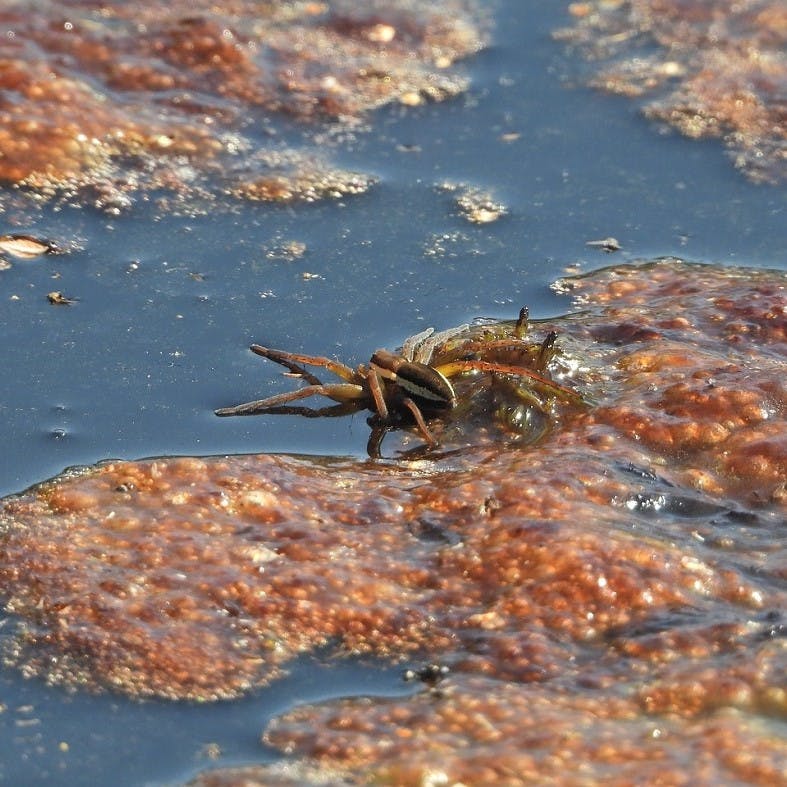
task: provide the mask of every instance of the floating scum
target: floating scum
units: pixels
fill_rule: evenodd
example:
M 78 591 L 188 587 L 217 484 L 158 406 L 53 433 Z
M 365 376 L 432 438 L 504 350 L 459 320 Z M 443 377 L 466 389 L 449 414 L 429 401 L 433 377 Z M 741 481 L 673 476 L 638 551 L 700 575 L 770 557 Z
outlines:
M 1 508 L 0 579 L 6 611 L 19 625 L 4 656 L 28 675 L 73 688 L 110 689 L 135 697 L 208 700 L 238 696 L 277 677 L 297 655 L 324 648 L 337 655 L 365 654 L 410 666 L 431 662 L 451 669 L 442 682 L 406 698 L 338 700 L 298 708 L 273 720 L 264 740 L 292 756 L 286 783 L 306 783 L 318 773 L 345 774 L 351 782 L 421 783 L 429 773 L 470 784 L 554 778 L 595 779 L 613 773 L 680 782 L 690 761 L 699 781 L 779 782 L 787 750 L 774 722 L 787 714 L 783 524 L 787 502 L 786 273 L 662 262 L 615 267 L 558 283 L 559 290 L 573 294 L 579 310 L 544 327 L 558 331 L 560 352 L 574 360 L 571 386 L 594 402 L 557 419 L 537 442 L 524 446 L 478 419 L 437 433 L 441 446 L 415 461 L 370 462 L 275 455 L 113 461 L 71 472 L 4 500 Z M 271 782 L 272 766 L 204 773 L 195 783 Z

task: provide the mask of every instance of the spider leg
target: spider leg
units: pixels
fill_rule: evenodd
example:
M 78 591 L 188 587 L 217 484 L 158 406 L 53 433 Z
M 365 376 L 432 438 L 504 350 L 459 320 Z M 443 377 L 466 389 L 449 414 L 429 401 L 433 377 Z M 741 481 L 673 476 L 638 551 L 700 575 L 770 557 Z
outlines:
M 554 331 L 550 331 L 542 342 L 538 356 L 538 365 L 540 368 L 544 368 L 554 354 L 553 349 L 558 334 Z
M 445 330 L 427 337 L 418 348 L 413 360 L 417 362 L 429 365 L 436 347 L 444 343 L 453 337 L 463 332 L 469 328 L 469 324 L 464 324 L 459 326 Z
M 430 336 L 434 333 L 434 328 L 430 327 L 421 332 L 406 339 L 401 348 L 401 355 L 409 361 L 413 361 L 416 349 L 420 345 Z
M 383 441 L 387 432 L 392 428 L 388 425 L 379 423 L 376 418 L 370 420 L 371 429 L 369 438 L 367 444 L 367 453 L 371 459 L 382 459 L 381 449 Z
M 387 421 L 389 417 L 389 412 L 385 400 L 379 374 L 375 368 L 371 368 L 367 376 L 368 384 L 374 400 L 375 408 L 383 421 Z
M 303 365 L 317 366 L 327 369 L 348 383 L 354 383 L 358 380 L 356 371 L 342 363 L 323 356 L 313 356 L 290 353 L 253 344 L 250 348 L 254 353 L 271 360 L 303 376 L 313 385 L 321 384 L 319 380 L 304 369 Z
M 529 310 L 527 306 L 524 306 L 520 311 L 514 330 L 514 334 L 517 339 L 522 339 L 527 335 L 529 320 Z
M 291 373 L 305 380 L 311 385 L 321 385 L 322 381 L 300 364 L 296 364 L 293 360 L 283 357 L 271 358 L 268 353 L 275 352 L 254 344 L 249 348 L 257 354 L 270 359 L 289 369 Z
M 547 387 L 573 403 L 582 403 L 583 399 L 577 392 L 551 380 L 544 376 L 524 367 L 496 363 L 479 360 L 458 360 L 434 368 L 449 378 L 464 371 L 479 371 L 510 375 L 529 378 Z
M 346 402 L 334 404 L 323 407 L 315 408 L 306 406 L 288 405 L 269 407 L 264 410 L 265 414 L 282 415 L 296 415 L 309 418 L 336 417 L 340 417 L 357 412 L 361 405 L 358 399 Z
M 430 447 L 436 447 L 438 443 L 427 427 L 426 423 L 420 410 L 413 400 L 408 397 L 403 397 L 402 402 L 410 411 L 422 435 Z
M 343 404 L 349 401 L 355 401 L 365 399 L 368 395 L 360 385 L 349 384 L 321 385 L 312 385 L 293 391 L 287 392 L 263 399 L 249 402 L 230 407 L 221 408 L 214 411 L 216 415 L 221 416 L 252 415 L 261 413 L 293 401 L 316 395 L 321 395 Z

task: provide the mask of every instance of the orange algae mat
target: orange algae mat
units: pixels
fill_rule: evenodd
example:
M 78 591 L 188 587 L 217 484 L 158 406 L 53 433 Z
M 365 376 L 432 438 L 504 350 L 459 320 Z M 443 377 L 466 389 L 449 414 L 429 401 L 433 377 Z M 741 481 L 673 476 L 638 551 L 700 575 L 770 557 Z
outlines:
M 162 190 L 164 207 L 237 197 L 256 200 L 305 201 L 364 192 L 375 180 L 372 175 L 344 171 L 317 153 L 338 129 L 358 129 L 368 111 L 393 101 L 411 105 L 453 97 L 466 89 L 467 81 L 454 67 L 455 61 L 478 52 L 486 40 L 484 17 L 473 0 L 440 0 L 425 6 L 412 0 L 303 2 L 236 0 L 219 4 L 206 0 L 130 3 L 119 0 L 79 0 L 67 4 L 40 0 L 33 10 L 25 0 L 9 0 L 0 9 L 3 42 L 0 65 L 0 184 L 14 185 L 33 195 L 117 212 Z M 271 140 L 289 118 L 315 130 L 308 148 L 291 149 Z
M 669 260 L 608 269 L 556 285 L 575 296 L 578 311 L 554 322 L 564 354 L 577 362 L 572 384 L 592 402 L 562 421 L 539 445 L 518 448 L 475 423 L 457 444 L 417 461 L 368 461 L 268 455 L 109 462 L 66 474 L 1 502 L 0 582 L 6 610 L 21 622 L 6 659 L 28 674 L 71 687 L 108 688 L 136 697 L 210 700 L 237 696 L 274 679 L 296 655 L 327 647 L 336 654 L 364 654 L 413 665 L 431 662 L 451 668 L 445 680 L 408 698 L 340 700 L 297 708 L 275 719 L 264 733 L 265 742 L 293 756 L 286 765 L 220 770 L 198 776 L 197 784 L 320 783 L 329 773 L 334 782 L 420 784 L 429 777 L 466 784 L 519 783 L 547 778 L 579 782 L 612 776 L 621 783 L 662 778 L 664 783 L 779 782 L 787 753 L 783 727 L 787 713 L 785 622 L 787 471 L 787 273 L 694 265 Z
M 591 84 L 605 91 L 644 99 L 644 114 L 692 138 L 722 138 L 735 166 L 756 182 L 783 182 L 787 177 L 787 117 L 785 113 L 785 92 L 787 88 L 787 5 L 781 0 L 591 0 L 568 4 L 575 25 L 556 32 L 556 37 L 578 46 L 594 63 Z

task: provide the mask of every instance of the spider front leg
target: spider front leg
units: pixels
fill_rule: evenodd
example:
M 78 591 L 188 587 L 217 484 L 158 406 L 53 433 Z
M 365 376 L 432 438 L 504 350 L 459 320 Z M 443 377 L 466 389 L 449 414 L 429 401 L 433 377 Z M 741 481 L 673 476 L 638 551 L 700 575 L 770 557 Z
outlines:
M 326 357 L 296 354 L 269 348 L 253 343 L 250 348 L 254 353 L 273 361 L 287 368 L 306 379 L 313 385 L 321 384 L 320 380 L 303 368 L 304 365 L 322 367 L 349 383 L 355 383 L 357 379 L 356 371 L 342 363 Z

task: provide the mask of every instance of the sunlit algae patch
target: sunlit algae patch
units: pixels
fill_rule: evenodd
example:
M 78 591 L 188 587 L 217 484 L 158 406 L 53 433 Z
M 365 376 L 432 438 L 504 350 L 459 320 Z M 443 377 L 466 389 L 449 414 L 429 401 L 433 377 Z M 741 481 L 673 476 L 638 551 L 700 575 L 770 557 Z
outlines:
M 787 5 L 781 0 L 595 0 L 569 4 L 575 24 L 556 33 L 557 37 L 580 47 L 592 62 L 590 83 L 603 90 L 644 99 L 644 113 L 692 138 L 722 138 L 736 167 L 754 181 L 783 182 L 787 177 L 787 128 L 784 97 L 787 90 Z
M 787 502 L 786 273 L 662 261 L 608 269 L 556 285 L 576 298 L 577 311 L 553 322 L 565 355 L 577 361 L 572 383 L 589 401 L 536 444 L 523 447 L 476 422 L 456 448 L 447 429 L 441 449 L 417 461 L 326 460 L 269 455 L 111 462 L 65 475 L 3 501 L 0 575 L 6 610 L 21 622 L 6 658 L 25 672 L 68 687 L 110 688 L 128 695 L 209 700 L 234 696 L 271 681 L 296 655 L 324 647 L 334 654 L 362 654 L 414 665 L 430 662 L 451 668 L 443 681 L 407 698 L 339 700 L 297 708 L 275 719 L 264 733 L 266 741 L 299 759 L 275 776 L 267 767 L 205 773 L 200 784 L 317 782 L 318 772 L 357 783 L 421 784 L 436 773 L 448 783 L 517 784 L 552 777 L 571 783 L 604 778 L 671 783 L 777 782 L 782 778 L 787 746 L 777 730 L 787 715 L 784 581 L 787 577 L 783 532 Z
M 64 4 L 45 0 L 34 4 L 13 0 L 0 9 L 4 43 L 0 59 L 0 89 L 7 99 L 0 103 L 0 183 L 18 186 L 34 195 L 116 211 L 162 190 L 165 202 L 236 198 L 282 201 L 311 200 L 365 191 L 374 179 L 371 175 L 344 171 L 317 153 L 338 129 L 358 128 L 367 111 L 393 101 L 409 105 L 456 96 L 468 83 L 454 66 L 455 61 L 479 50 L 486 40 L 483 17 L 472 0 L 440 0 L 427 5 L 409 0 L 304 2 L 237 0 L 219 4 L 203 0 L 136 3 L 83 0 Z M 318 145 L 295 150 L 276 141 L 291 120 L 311 129 Z

